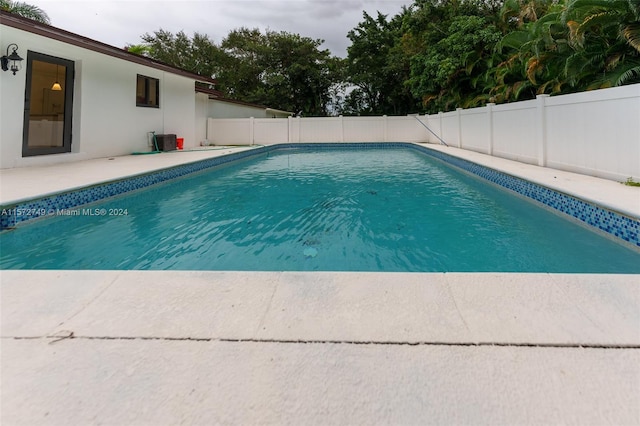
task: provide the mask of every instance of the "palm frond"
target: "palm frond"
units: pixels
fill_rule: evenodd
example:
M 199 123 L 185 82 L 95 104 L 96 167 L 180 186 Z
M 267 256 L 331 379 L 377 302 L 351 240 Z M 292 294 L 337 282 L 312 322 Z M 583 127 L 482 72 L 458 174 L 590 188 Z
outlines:
M 605 63 L 605 69 L 609 71 L 615 69 L 623 58 L 624 58 L 624 56 L 621 52 L 617 52 L 613 54 L 606 58 Z
M 0 4 L 0 9 L 30 19 L 49 25 L 51 21 L 49 17 L 45 11 L 37 6 L 32 5 L 24 2 L 8 0 L 3 0 Z
M 580 25 L 577 21 L 569 20 L 566 25 L 569 29 L 569 42 L 572 46 L 581 47 L 584 45 L 584 33 L 580 34 L 578 31 Z
M 640 82 L 640 62 L 636 61 L 629 63 L 619 67 L 619 69 L 615 70 L 612 80 L 615 86 L 619 86 L 623 85 L 636 83 Z
M 502 52 L 503 48 L 506 47 L 518 50 L 526 43 L 530 40 L 530 35 L 529 31 L 522 31 L 514 31 L 506 35 L 500 40 L 496 46 L 496 50 L 499 52 Z
M 538 70 L 542 68 L 542 59 L 535 57 L 531 57 L 527 63 L 526 74 L 527 78 L 534 84 L 536 84 L 536 74 Z
M 525 80 L 526 81 L 521 81 L 514 84 L 513 87 L 513 95 L 515 100 L 518 100 L 523 91 L 527 89 L 532 87 L 532 85 L 529 81 Z
M 627 0 L 627 4 L 629 9 L 632 14 L 634 19 L 638 21 L 640 21 L 640 3 L 636 0 Z
M 636 51 L 640 52 L 640 22 L 633 22 L 623 27 L 622 31 L 622 35 L 629 45 L 631 45 Z
M 627 7 L 627 0 L 575 0 L 568 3 L 567 9 L 572 12 L 574 12 L 580 9 L 590 9 L 613 10 L 624 11 Z
M 578 35 L 583 34 L 588 30 L 597 27 L 616 26 L 619 24 L 614 13 L 604 11 L 606 12 L 601 12 L 592 14 L 586 17 L 580 25 L 577 30 Z
M 612 71 L 602 73 L 595 79 L 592 82 L 587 88 L 589 90 L 631 84 L 640 83 L 640 60 L 628 60 L 622 63 Z
M 538 85 L 537 94 L 543 94 L 547 93 L 547 90 L 550 86 L 551 88 L 550 94 L 560 93 L 561 92 L 561 88 L 563 84 L 560 80 L 556 79 L 552 79 L 552 80 L 547 81 L 539 86 Z

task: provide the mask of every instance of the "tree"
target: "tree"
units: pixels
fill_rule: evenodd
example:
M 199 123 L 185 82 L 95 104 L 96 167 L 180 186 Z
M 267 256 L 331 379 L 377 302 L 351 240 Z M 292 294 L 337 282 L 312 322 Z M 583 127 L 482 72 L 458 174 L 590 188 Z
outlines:
M 301 111 L 309 115 L 326 115 L 336 86 L 340 83 L 340 61 L 330 56 L 330 52 L 319 48 L 323 41 L 285 32 L 267 31 L 263 33 L 257 29 L 241 28 L 231 31 L 218 46 L 205 35 L 196 33 L 191 39 L 182 31 L 176 34 L 162 30 L 143 35 L 143 45 L 131 46 L 135 53 L 141 52 L 152 58 L 200 74 L 216 78 L 219 84 L 217 88 L 235 99 L 295 112 Z
M 615 86 L 640 82 L 640 3 L 636 0 L 572 0 L 567 6 L 563 19 L 569 30 L 569 42 L 575 53 L 566 60 L 565 72 L 573 86 L 595 88 Z
M 218 46 L 204 35 L 196 34 L 191 38 L 181 32 L 175 35 L 162 30 L 143 37 L 144 45 L 128 46 L 130 50 L 201 74 L 217 78 L 220 89 L 237 99 L 312 115 L 324 115 L 332 111 L 347 114 L 405 114 L 413 112 L 429 112 L 534 98 L 538 93 L 559 94 L 640 82 L 640 0 L 414 0 L 413 4 L 391 18 L 379 13 L 373 16 L 363 12 L 363 20 L 346 35 L 351 42 L 346 59 L 335 58 L 320 47 L 323 42 L 291 33 L 242 28 L 232 31 Z
M 204 34 L 197 33 L 191 38 L 182 31 L 176 34 L 160 29 L 152 34 L 146 33 L 141 36 L 143 43 L 138 45 L 129 45 L 128 49 L 134 53 L 142 54 L 174 66 L 182 68 L 203 76 L 212 77 L 219 72 L 221 64 L 227 57 L 219 47 Z
M 130 44 L 127 44 L 124 49 L 129 52 L 132 53 L 143 56 L 148 56 L 150 49 L 150 47 L 146 45 L 142 44 L 138 44 L 134 45 Z
M 257 29 L 240 28 L 233 31 L 223 40 L 220 46 L 227 56 L 221 67 L 217 77 L 226 92 L 234 98 L 294 112 L 302 111 L 305 115 L 327 115 L 333 87 L 339 83 L 337 65 L 339 61 L 331 56 L 329 51 L 319 49 L 324 40 L 315 40 L 295 34 L 284 32 L 267 31 L 263 33 Z
M 217 77 L 222 85 L 222 90 L 233 98 L 249 102 L 268 104 L 264 78 L 268 67 L 268 47 L 264 36 L 259 29 L 240 28 L 232 31 L 223 40 L 220 46 L 225 55 L 224 65 L 220 69 Z M 283 107 L 283 103 L 271 104 L 278 108 Z
M 49 17 L 45 11 L 38 7 L 24 2 L 9 0 L 0 0 L 0 8 L 1 10 L 15 14 L 49 25 L 51 22 Z
M 419 111 L 419 103 L 404 84 L 409 76 L 409 58 L 402 49 L 402 21 L 407 9 L 403 9 L 401 13 L 388 21 L 386 16 L 379 12 L 375 18 L 363 11 L 363 21 L 359 23 L 357 27 L 349 32 L 347 36 L 351 41 L 351 45 L 347 48 L 348 55 L 346 59 L 346 82 L 353 87 L 345 99 L 343 113 L 350 114 L 404 114 Z
M 509 59 L 498 65 L 496 73 L 498 83 L 492 92 L 498 101 L 527 99 L 543 93 L 560 94 L 640 82 L 640 4 L 633 0 L 583 0 L 561 1 L 509 0 L 501 13 L 517 23 L 517 29 L 505 35 L 498 45 L 498 49 L 508 52 Z
M 495 10 L 498 6 L 498 2 L 418 0 L 404 21 L 404 46 L 410 58 L 410 76 L 406 82 L 414 96 L 421 99 L 425 109 L 429 112 L 445 111 L 460 107 L 469 107 L 481 105 L 489 101 L 490 97 L 489 91 L 494 82 L 491 70 L 497 61 L 494 49 L 496 42 L 502 37 L 502 31 L 496 24 Z
M 337 81 L 336 69 L 338 64 L 337 60 L 331 57 L 329 50 L 319 50 L 323 40 L 315 40 L 295 34 L 280 32 L 267 31 L 265 35 L 265 43 L 268 49 L 266 53 L 266 62 L 264 68 L 264 81 L 268 103 L 273 106 L 278 102 L 288 110 L 301 111 L 310 115 L 327 115 L 327 106 L 330 100 L 330 89 Z
M 506 3 L 500 16 L 517 24 L 517 28 L 504 36 L 497 45 L 497 50 L 506 54 L 508 58 L 496 67 L 496 85 L 490 92 L 497 102 L 534 98 L 536 94 L 549 93 L 553 94 L 566 92 L 569 88 L 564 73 L 566 61 L 572 52 L 568 42 L 568 28 L 561 21 L 564 6 L 563 2 L 514 0 Z

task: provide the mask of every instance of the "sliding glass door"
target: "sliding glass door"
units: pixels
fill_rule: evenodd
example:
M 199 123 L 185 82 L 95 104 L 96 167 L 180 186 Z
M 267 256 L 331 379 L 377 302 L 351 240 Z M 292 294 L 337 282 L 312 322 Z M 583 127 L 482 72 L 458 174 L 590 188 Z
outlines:
M 25 94 L 25 101 L 23 143 L 22 156 L 29 156 L 70 152 L 71 146 L 72 101 L 74 77 L 74 62 L 60 58 L 29 51 L 27 57 L 27 78 Z

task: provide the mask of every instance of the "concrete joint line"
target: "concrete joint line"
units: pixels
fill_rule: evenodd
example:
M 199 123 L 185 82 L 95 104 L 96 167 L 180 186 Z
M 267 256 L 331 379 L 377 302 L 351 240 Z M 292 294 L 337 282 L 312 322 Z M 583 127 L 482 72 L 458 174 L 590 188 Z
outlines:
M 505 347 L 522 348 L 601 349 L 640 349 L 640 345 L 634 344 L 622 344 L 618 345 L 590 343 L 580 344 L 566 343 L 524 343 L 502 342 L 457 342 L 435 341 L 363 341 L 341 340 L 263 339 L 204 338 L 190 337 L 130 336 L 79 336 L 70 331 L 64 335 L 32 336 L 6 336 L 0 338 L 7 340 L 45 340 L 50 339 L 50 344 L 68 340 L 115 340 L 132 341 L 136 340 L 143 341 L 171 341 L 212 342 L 235 343 L 258 343 L 281 344 L 316 344 L 339 345 L 384 346 L 442 346 L 465 347 Z

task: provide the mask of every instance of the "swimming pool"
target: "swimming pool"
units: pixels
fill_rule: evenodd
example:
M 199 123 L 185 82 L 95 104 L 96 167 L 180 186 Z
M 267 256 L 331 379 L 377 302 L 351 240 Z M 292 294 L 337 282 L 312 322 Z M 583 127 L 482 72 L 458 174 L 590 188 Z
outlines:
M 511 193 L 461 171 L 419 151 L 393 145 L 364 149 L 336 145 L 268 150 L 237 163 L 231 163 L 98 203 L 18 228 L 0 235 L 2 268 L 11 269 L 301 270 L 433 272 L 437 271 L 478 272 L 577 272 L 640 273 L 640 254 Z

